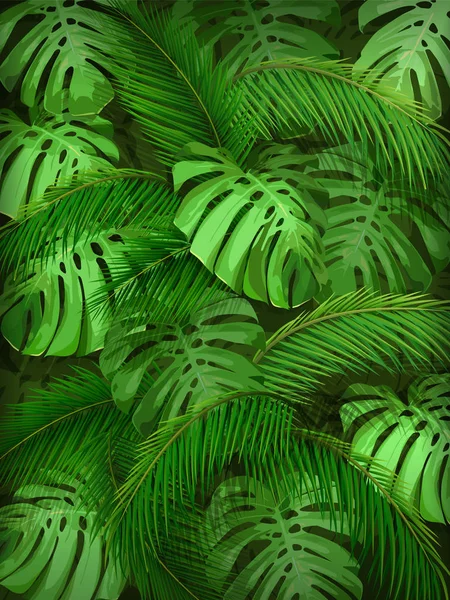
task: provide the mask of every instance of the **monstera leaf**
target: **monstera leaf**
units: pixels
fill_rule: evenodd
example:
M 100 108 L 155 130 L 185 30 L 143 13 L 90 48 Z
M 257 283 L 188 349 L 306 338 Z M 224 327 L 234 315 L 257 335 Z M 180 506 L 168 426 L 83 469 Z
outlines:
M 0 114 L 0 135 L 3 139 L 0 154 L 0 174 L 2 183 L 0 189 L 0 211 L 12 218 L 16 217 L 20 206 L 39 198 L 49 186 L 54 185 L 57 178 L 62 177 L 68 178 L 80 171 L 110 168 L 112 164 L 105 158 L 118 160 L 118 149 L 109 138 L 113 132 L 109 122 L 99 117 L 92 118 L 81 122 L 66 115 L 54 118 L 30 111 L 32 124 L 28 125 L 10 110 L 2 110 Z
M 185 324 L 163 325 L 150 325 L 133 329 L 119 322 L 108 335 L 100 360 L 102 371 L 108 378 L 112 378 L 112 392 L 117 405 L 123 410 L 129 410 L 141 380 L 148 369 L 155 381 L 133 416 L 134 424 L 144 435 L 148 434 L 157 418 L 165 420 L 185 412 L 189 406 L 229 390 L 248 389 L 261 389 L 261 373 L 249 360 L 255 349 L 265 345 L 263 329 L 256 323 L 256 316 L 251 306 L 245 299 L 229 298 L 204 307 L 191 316 Z
M 361 30 L 369 23 L 384 15 L 389 17 L 388 22 L 375 33 L 363 49 L 360 57 L 355 65 L 355 70 L 370 70 L 369 78 L 382 77 L 383 81 L 414 100 L 420 100 L 429 111 L 433 118 L 438 118 L 442 111 L 442 101 L 436 75 L 437 71 L 435 64 L 439 66 L 448 84 L 450 84 L 450 51 L 448 45 L 450 25 L 450 7 L 447 0 L 438 0 L 434 2 L 417 2 L 413 0 L 366 0 L 359 10 L 359 22 Z
M 1 544 L 0 557 L 0 584 L 9 590 L 32 600 L 114 600 L 118 598 L 125 583 L 125 577 L 110 559 L 105 565 L 104 541 L 100 535 L 93 537 L 92 532 L 95 515 L 78 508 L 80 500 L 76 488 L 66 485 L 64 490 L 51 486 L 26 486 L 16 492 L 12 503 L 0 509 Z
M 325 248 L 325 263 L 330 281 L 326 293 L 333 292 L 339 295 L 354 291 L 362 286 L 385 292 L 424 291 L 431 285 L 433 273 L 430 262 L 436 270 L 443 268 L 448 261 L 450 246 L 449 218 L 444 202 L 437 197 L 425 210 L 419 201 L 405 197 L 401 192 L 396 192 L 389 183 L 383 181 L 370 158 L 347 145 L 328 150 L 318 155 L 318 166 L 305 169 L 307 173 L 318 180 L 329 191 L 330 207 L 326 212 L 327 228 L 322 240 Z M 420 246 L 412 240 L 412 227 L 416 227 L 422 237 L 423 242 Z
M 353 440 L 353 451 L 371 456 L 390 470 L 398 474 L 399 480 L 399 491 L 404 490 L 410 500 L 418 507 L 423 518 L 429 521 L 445 523 L 450 521 L 450 473 L 447 467 L 450 454 L 450 435 L 449 431 L 450 411 L 450 375 L 432 375 L 419 380 L 408 389 L 408 402 L 403 402 L 388 386 L 352 385 L 344 395 L 343 400 L 347 402 L 340 411 L 344 429 Z
M 205 266 L 238 293 L 243 292 L 251 298 L 271 303 L 278 307 L 287 308 L 298 305 L 312 297 L 324 280 L 320 239 L 315 227 L 307 221 L 307 208 L 300 191 L 276 176 L 258 171 L 243 172 L 224 151 L 212 149 L 202 144 L 192 143 L 186 149 L 206 160 L 184 160 L 176 164 L 173 170 L 174 185 L 177 192 L 191 178 L 209 176 L 207 180 L 195 186 L 185 197 L 175 218 L 175 223 L 191 241 L 191 252 L 200 259 Z
M 216 532 L 217 540 L 211 539 L 210 564 L 221 564 L 225 560 L 232 565 L 239 559 L 238 572 L 224 573 L 224 599 L 251 598 L 266 600 L 275 597 L 280 600 L 322 600 L 332 598 L 343 600 L 353 600 L 362 598 L 362 585 L 357 576 L 357 563 L 339 543 L 324 536 L 322 532 L 330 534 L 330 517 L 325 508 L 323 517 L 311 500 L 311 484 L 305 481 L 302 495 L 287 497 L 277 502 L 270 490 L 262 486 L 249 486 L 246 477 L 237 477 L 226 481 L 219 486 L 213 496 L 208 512 L 212 531 Z M 338 518 L 337 527 L 341 526 Z
M 104 72 L 109 64 L 103 53 L 110 49 L 107 36 L 109 17 L 89 8 L 85 8 L 80 0 L 68 2 L 61 0 L 27 0 L 7 10 L 2 16 L 0 52 L 7 48 L 5 56 L 0 68 L 0 80 L 9 92 L 21 81 L 21 101 L 31 108 L 35 103 L 38 87 L 45 85 L 44 108 L 52 114 L 61 114 L 65 108 L 73 115 L 86 115 L 99 113 L 114 95 L 112 86 Z M 26 27 L 26 31 L 17 44 L 11 48 L 9 42 L 17 25 Z
M 124 238 L 111 232 L 100 234 L 96 240 L 87 245 L 81 238 L 73 249 L 69 247 L 64 253 L 60 241 L 55 256 L 47 262 L 37 261 L 33 272 L 24 280 L 17 282 L 11 274 L 7 280 L 0 303 L 1 329 L 3 334 L 10 343 L 24 354 L 37 355 L 67 356 L 75 353 L 79 356 L 83 356 L 102 347 L 107 325 L 104 318 L 88 309 L 87 302 L 91 296 L 100 292 L 106 283 L 110 283 L 112 278 L 111 269 L 114 257 L 124 252 Z
M 338 49 L 324 37 L 311 30 L 292 21 L 296 19 L 311 19 L 336 24 L 340 22 L 340 11 L 336 0 L 323 0 L 317 3 L 300 3 L 295 0 L 272 0 L 261 4 L 253 0 L 238 0 L 219 4 L 213 0 L 191 0 L 177 4 L 174 15 L 178 18 L 190 18 L 198 26 L 203 26 L 204 32 L 199 34 L 201 41 L 214 44 L 225 38 L 231 39 L 230 48 L 224 59 L 230 73 L 234 73 L 243 66 L 248 67 L 258 64 L 266 60 L 273 60 L 287 58 L 305 58 L 313 56 L 320 57 L 339 58 Z

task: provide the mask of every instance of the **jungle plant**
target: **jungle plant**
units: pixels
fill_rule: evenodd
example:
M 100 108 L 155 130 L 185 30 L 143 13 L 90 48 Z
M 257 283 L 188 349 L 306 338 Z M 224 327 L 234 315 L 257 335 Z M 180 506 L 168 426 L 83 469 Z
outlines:
M 153 600 L 304 600 L 368 600 L 376 588 L 390 600 L 448 599 L 448 571 L 437 533 L 450 521 L 449 452 L 450 391 L 448 369 L 450 316 L 445 291 L 449 254 L 449 137 L 437 119 L 444 113 L 450 20 L 445 1 L 427 2 L 372 0 L 357 3 L 361 30 L 377 21 L 373 35 L 350 32 L 359 53 L 346 57 L 339 45 L 341 19 L 356 7 L 344 1 L 238 0 L 234 2 L 202 0 L 24 0 L 3 11 L 0 79 L 11 101 L 1 114 L 0 207 L 5 219 L 0 234 L 4 280 L 0 304 L 1 332 L 15 356 L 64 358 L 71 373 L 44 381 L 19 404 L 6 392 L 7 409 L 1 425 L 0 477 L 5 501 L 0 509 L 0 586 L 31 600 L 114 600 L 136 586 L 141 597 Z

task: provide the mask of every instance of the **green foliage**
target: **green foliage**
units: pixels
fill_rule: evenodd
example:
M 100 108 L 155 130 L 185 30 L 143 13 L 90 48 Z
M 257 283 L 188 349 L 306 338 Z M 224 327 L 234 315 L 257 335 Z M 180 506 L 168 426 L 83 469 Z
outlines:
M 25 354 L 38 355 L 67 356 L 73 354 L 84 356 L 102 348 L 105 334 L 108 328 L 108 320 L 93 312 L 87 305 L 87 299 L 97 292 L 101 294 L 104 301 L 108 301 L 108 295 L 104 283 L 110 283 L 114 277 L 112 270 L 115 255 L 126 253 L 126 243 L 122 237 L 110 232 L 104 231 L 89 243 L 82 239 L 75 244 L 67 239 L 67 249 L 63 248 L 62 242 L 57 243 L 55 255 L 48 261 L 40 260 L 36 261 L 34 271 L 28 274 L 19 273 L 15 278 L 12 273 L 5 283 L 4 291 L 0 299 L 0 315 L 2 319 L 1 329 L 4 336 L 13 346 Z
M 307 0 L 156 0 L 27 0 L 6 3 L 1 26 L 0 82 L 9 93 L 0 117 L 0 177 L 1 329 L 7 351 L 1 365 L 5 398 L 0 433 L 0 485 L 5 496 L 0 511 L 0 585 L 6 593 L 39 600 L 113 600 L 127 584 L 138 588 L 142 600 L 363 599 L 375 588 L 388 600 L 448 600 L 446 558 L 439 546 L 441 532 L 450 522 L 448 465 L 449 339 L 449 134 L 436 119 L 445 112 L 448 10 L 444 2 Z
M 109 26 L 109 18 L 89 8 L 85 8 L 79 0 L 69 3 L 62 0 L 28 0 L 8 9 L 2 17 L 1 38 L 0 50 L 4 49 L 9 39 L 13 38 L 14 28 L 23 23 L 26 27 L 23 37 L 13 48 L 9 48 L 0 67 L 0 80 L 9 92 L 20 82 L 22 103 L 31 107 L 35 104 L 41 85 L 45 89 L 44 102 L 45 111 L 55 114 L 61 114 L 66 108 L 73 115 L 79 116 L 99 113 L 111 100 L 114 94 L 110 80 L 102 71 L 110 65 L 104 53 L 111 49 L 106 32 Z
M 1 537 L 2 541 L 0 577 L 0 583 L 8 589 L 17 594 L 27 593 L 27 598 L 34 600 L 55 600 L 62 598 L 69 600 L 78 600 L 82 597 L 88 600 L 117 600 L 127 580 L 111 559 L 105 562 L 103 537 L 92 534 L 95 515 L 79 508 L 79 489 L 76 482 L 71 486 L 68 481 L 63 487 L 47 486 L 26 486 L 16 491 L 12 504 L 0 508 Z
M 309 132 L 316 132 L 329 144 L 338 145 L 343 141 L 352 144 L 361 141 L 363 155 L 372 150 L 379 171 L 385 176 L 399 173 L 409 184 L 427 188 L 430 179 L 443 180 L 449 157 L 448 141 L 432 120 L 418 111 L 416 106 L 405 97 L 394 90 L 376 81 L 365 82 L 362 73 L 352 73 L 352 67 L 339 61 L 319 61 L 315 58 L 300 60 L 294 59 L 272 60 L 246 70 L 239 74 L 237 80 L 242 87 L 246 103 L 254 114 L 261 133 L 267 137 L 289 131 L 290 137 L 304 135 Z
M 293 492 L 278 501 L 270 490 L 259 482 L 253 482 L 240 477 L 227 480 L 217 487 L 207 512 L 215 537 L 210 541 L 212 558 L 227 555 L 232 562 L 239 558 L 238 574 L 233 574 L 231 581 L 224 582 L 224 599 L 235 598 L 236 589 L 240 584 L 246 591 L 238 597 L 267 600 L 276 592 L 277 598 L 296 599 L 306 597 L 319 600 L 330 597 L 337 597 L 347 600 L 362 599 L 362 585 L 357 576 L 357 561 L 341 546 L 342 538 L 336 537 L 330 516 L 324 507 L 320 512 L 314 498 L 313 488 L 304 480 L 302 494 L 298 496 Z M 333 501 L 338 501 L 333 493 Z M 325 536 L 331 533 L 331 539 Z M 224 572 L 224 581 L 228 574 Z
M 0 170 L 2 177 L 0 192 L 0 211 L 13 218 L 17 216 L 20 207 L 38 199 L 59 178 L 67 178 L 83 170 L 89 170 L 112 167 L 109 160 L 118 160 L 118 149 L 110 138 L 112 133 L 111 123 L 98 116 L 82 121 L 66 115 L 54 117 L 37 110 L 30 110 L 30 125 L 9 110 L 2 110 L 0 116 L 0 134 L 3 138 L 0 154 Z
M 296 306 L 311 298 L 319 288 L 319 282 L 324 282 L 320 257 L 320 241 L 315 228 L 307 222 L 307 213 L 300 192 L 279 177 L 268 173 L 242 171 L 229 155 L 200 144 L 192 144 L 186 149 L 195 156 L 204 157 L 205 160 L 188 160 L 177 163 L 173 170 L 174 185 L 177 192 L 189 179 L 211 174 L 207 181 L 199 184 L 185 196 L 176 216 L 175 223 L 191 240 L 191 252 L 201 260 L 205 266 L 238 293 L 243 292 L 251 298 L 264 301 L 283 308 Z
M 248 145 L 257 133 L 248 122 L 248 117 L 240 107 L 238 93 L 231 86 L 222 67 L 213 65 L 212 51 L 201 49 L 190 26 L 180 28 L 178 23 L 163 13 L 140 11 L 129 3 L 114 2 L 118 12 L 116 25 L 112 29 L 115 51 L 120 58 L 114 66 L 114 73 L 117 80 L 119 97 L 124 107 L 138 120 L 154 146 L 158 149 L 161 160 L 172 165 L 175 156 L 186 144 L 195 141 L 225 147 L 238 156 L 244 154 Z M 122 54 L 125 46 L 131 53 Z
M 311 29 L 289 21 L 292 17 L 303 20 L 310 19 L 324 21 L 338 25 L 340 20 L 340 12 L 337 0 L 322 0 L 319 4 L 307 3 L 299 3 L 294 0 L 274 0 L 269 3 L 261 3 L 254 0 L 238 0 L 232 3 L 226 2 L 219 4 L 213 0 L 188 0 L 175 5 L 175 16 L 185 15 L 197 27 L 203 27 L 199 39 L 207 44 L 216 45 L 220 41 L 231 39 L 223 59 L 229 74 L 233 75 L 236 71 L 256 65 L 267 60 L 276 60 L 288 58 L 307 58 L 313 55 L 325 58 L 338 58 L 339 54 L 335 46 Z
M 388 15 L 389 19 L 369 40 L 362 50 L 361 56 L 355 64 L 355 70 L 369 70 L 366 79 L 371 80 L 378 76 L 410 99 L 420 101 L 433 118 L 440 118 L 442 111 L 442 100 L 448 92 L 450 81 L 449 71 L 450 53 L 448 42 L 450 23 L 449 7 L 446 0 L 418 3 L 411 0 L 366 0 L 359 10 L 359 25 L 362 30 L 371 22 L 383 15 Z M 438 80 L 442 73 L 447 83 L 439 86 Z
M 408 389 L 408 400 L 404 401 L 386 386 L 353 385 L 342 395 L 342 400 L 346 402 L 340 411 L 344 429 L 352 440 L 354 451 L 370 455 L 383 464 L 390 470 L 398 474 L 399 480 L 397 485 L 405 488 L 412 503 L 416 505 L 425 520 L 445 523 L 450 521 L 449 474 L 446 465 L 449 459 L 448 427 L 450 404 L 450 375 L 434 375 L 419 379 Z
M 329 287 L 332 292 L 339 295 L 354 291 L 362 286 L 382 292 L 404 293 L 409 290 L 423 291 L 428 289 L 432 280 L 433 271 L 429 264 L 435 263 L 439 270 L 445 265 L 450 255 L 450 239 L 448 211 L 443 200 L 432 189 L 425 197 L 415 198 L 391 185 L 381 177 L 370 157 L 364 155 L 360 148 L 347 145 L 327 150 L 317 156 L 317 166 L 307 166 L 306 172 L 320 182 L 329 193 L 330 207 L 325 211 L 327 223 L 326 231 L 322 239 L 325 249 L 325 262 L 329 279 Z M 425 251 L 421 256 L 420 247 L 411 237 L 412 225 L 418 228 L 423 240 Z
M 314 311 L 304 311 L 295 319 L 284 326 L 268 340 L 266 349 L 257 353 L 253 362 L 259 363 L 265 376 L 266 388 L 306 402 L 309 395 L 326 386 L 327 379 L 349 373 L 366 373 L 379 368 L 389 372 L 401 372 L 406 369 L 426 370 L 438 366 L 445 369 L 449 351 L 448 329 L 450 316 L 445 303 L 417 294 L 380 296 L 362 291 L 323 301 Z
M 255 312 L 244 299 L 228 298 L 196 310 L 189 318 L 179 324 L 149 325 L 136 328 L 119 324 L 112 328 L 101 356 L 100 362 L 103 373 L 112 380 L 111 389 L 117 405 L 123 410 L 129 410 L 146 369 L 152 367 L 154 383 L 142 400 L 133 418 L 136 427 L 144 434 L 149 434 L 157 420 L 165 421 L 185 412 L 189 406 L 228 390 L 242 389 L 261 390 L 261 376 L 257 368 L 244 356 L 238 353 L 252 348 L 262 348 L 264 344 L 263 330 L 257 325 Z

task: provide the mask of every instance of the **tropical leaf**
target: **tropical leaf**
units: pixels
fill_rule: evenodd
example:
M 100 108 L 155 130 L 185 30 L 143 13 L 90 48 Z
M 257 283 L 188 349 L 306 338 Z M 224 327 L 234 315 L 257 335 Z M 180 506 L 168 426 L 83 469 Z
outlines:
M 173 165 L 175 155 L 190 141 L 206 142 L 212 145 L 226 147 L 238 157 L 242 158 L 251 146 L 257 134 L 240 102 L 239 93 L 230 83 L 222 66 L 213 67 L 213 53 L 205 49 L 201 49 L 190 26 L 182 26 L 165 11 L 158 13 L 152 9 L 149 13 L 144 7 L 138 8 L 121 0 L 110 0 L 115 9 L 115 26 L 111 29 L 112 41 L 117 59 L 114 66 L 119 98 L 126 110 L 137 119 L 164 163 Z M 123 48 L 127 48 L 128 54 L 123 54 Z
M 368 373 L 380 368 L 389 372 L 403 372 L 410 369 L 428 372 L 432 369 L 446 368 L 449 350 L 449 341 L 447 333 L 450 323 L 450 316 L 447 303 L 418 294 L 380 296 L 363 290 L 340 297 L 328 299 L 312 311 L 304 311 L 295 319 L 279 329 L 268 341 L 266 349 L 255 354 L 254 362 L 260 365 L 265 377 L 265 384 L 268 389 L 306 402 L 313 392 L 325 388 L 330 377 L 352 373 Z
M 324 280 L 323 269 L 320 257 L 321 245 L 316 228 L 307 221 L 306 207 L 299 191 L 283 180 L 268 173 L 242 171 L 225 151 L 212 149 L 202 144 L 193 143 L 186 150 L 204 160 L 186 160 L 176 163 L 173 172 L 174 184 L 176 192 L 192 178 L 210 175 L 208 179 L 187 193 L 177 213 L 174 224 L 183 231 L 191 242 L 191 252 L 201 260 L 205 266 L 238 293 L 244 292 L 247 296 L 285 308 L 298 305 L 311 298 Z
M 108 335 L 105 348 L 100 357 L 100 364 L 103 372 L 112 382 L 111 389 L 117 405 L 124 411 L 129 411 L 144 373 L 149 369 L 154 381 L 148 393 L 142 400 L 132 419 L 138 430 L 148 436 L 157 420 L 167 420 L 185 412 L 188 407 L 210 397 L 229 390 L 244 389 L 259 390 L 262 386 L 260 373 L 240 351 L 250 355 L 251 348 L 264 347 L 264 332 L 257 324 L 255 314 L 250 304 L 243 299 L 229 298 L 201 307 L 183 323 L 141 326 L 137 328 L 125 327 L 119 322 Z
M 367 71 L 367 81 L 379 77 L 411 99 L 420 101 L 430 112 L 432 118 L 438 119 L 442 112 L 442 101 L 450 83 L 450 74 L 448 68 L 450 61 L 450 51 L 448 45 L 450 22 L 449 7 L 446 0 L 418 3 L 411 0 L 366 0 L 359 10 L 359 24 L 362 31 L 370 23 L 384 15 L 388 16 L 386 23 L 376 31 L 364 47 L 360 56 L 355 65 L 355 70 Z M 438 83 L 438 77 L 443 75 L 447 84 L 441 87 Z
M 435 264 L 435 269 L 442 269 L 450 255 L 450 241 L 449 220 L 444 202 L 431 191 L 426 198 L 414 198 L 413 191 L 409 196 L 381 177 L 370 157 L 362 153 L 360 146 L 347 145 L 327 150 L 317 155 L 317 165 L 308 165 L 305 172 L 317 179 L 329 193 L 330 207 L 326 212 L 327 228 L 322 240 L 325 248 L 325 262 L 329 279 L 328 292 L 340 295 L 354 291 L 362 286 L 385 293 L 389 292 L 426 291 L 432 282 L 433 269 L 429 266 Z M 420 247 L 412 238 L 412 225 L 420 231 L 424 244 L 424 251 L 420 252 Z
M 326 506 L 319 512 L 313 488 L 307 479 L 302 481 L 304 488 L 300 497 L 293 492 L 280 500 L 263 484 L 241 477 L 228 479 L 219 485 L 213 496 L 207 513 L 215 536 L 209 542 L 212 560 L 226 554 L 228 561 L 237 563 L 233 571 L 224 573 L 222 587 L 225 600 L 233 598 L 267 600 L 275 594 L 277 598 L 287 600 L 337 598 L 344 600 L 353 600 L 362 598 L 363 585 L 357 576 L 358 563 L 341 544 L 343 538 L 328 538 L 322 533 L 336 534 Z M 236 595 L 236 588 L 239 584 L 245 587 L 245 593 Z M 346 529 L 345 515 L 339 515 L 344 522 L 337 526 Z M 337 503 L 337 496 L 335 492 L 333 500 Z
M 2 180 L 0 191 L 0 208 L 3 213 L 14 218 L 18 213 L 20 207 L 40 198 L 49 187 L 55 184 L 56 180 L 61 177 L 70 177 L 80 171 L 107 168 L 111 168 L 110 160 L 118 160 L 118 152 L 114 143 L 108 138 L 112 136 L 111 123 L 99 117 L 86 119 L 82 122 L 66 114 L 58 117 L 44 116 L 42 112 L 30 111 L 31 121 L 30 126 L 9 110 L 3 110 L 0 114 L 0 134 L 3 138 L 0 156 L 0 172 Z
M 98 114 L 114 96 L 112 85 L 103 71 L 112 65 L 103 53 L 111 51 L 107 33 L 110 19 L 89 8 L 85 8 L 79 0 L 69 3 L 58 0 L 28 0 L 10 8 L 2 16 L 2 21 L 0 50 L 7 49 L 0 70 L 0 80 L 9 92 L 19 83 L 21 89 L 21 101 L 31 108 L 36 102 L 38 89 L 43 86 L 45 90 L 44 109 L 53 114 L 61 114 L 66 108 L 73 115 Z M 15 27 L 26 25 L 25 32 L 20 41 L 11 47 Z
M 56 254 L 49 261 L 40 260 L 36 261 L 34 271 L 26 276 L 11 274 L 5 283 L 4 291 L 0 299 L 1 330 L 4 336 L 14 348 L 27 355 L 66 356 L 73 354 L 82 356 L 102 348 L 105 334 L 109 324 L 101 315 L 94 314 L 87 304 L 90 296 L 100 293 L 106 302 L 108 295 L 105 285 L 113 280 L 114 257 L 125 252 L 126 244 L 123 237 L 113 231 L 101 234 L 88 244 L 82 238 L 76 245 L 63 248 L 62 242 L 57 243 Z
M 244 462 L 245 473 L 263 482 L 277 498 L 294 491 L 301 496 L 302 488 L 293 490 L 291 474 L 297 470 L 313 484 L 319 511 L 327 504 L 331 521 L 330 527 L 341 534 L 343 522 L 338 513 L 346 514 L 350 546 L 354 552 L 358 543 L 362 542 L 361 562 L 371 553 L 371 573 L 389 584 L 392 599 L 408 598 L 441 597 L 444 566 L 436 550 L 434 537 L 398 489 L 390 496 L 387 491 L 395 480 L 395 475 L 372 462 L 370 474 L 365 467 L 371 459 L 363 455 L 349 457 L 347 446 L 336 439 L 296 427 L 293 421 L 293 411 L 281 397 L 267 392 L 255 395 L 248 391 L 242 390 L 214 397 L 194 406 L 185 414 L 163 424 L 136 449 L 123 447 L 125 462 L 135 461 L 128 477 L 118 491 L 113 503 L 109 499 L 105 506 L 111 516 L 108 522 L 110 536 L 132 572 L 144 572 L 142 553 L 154 538 L 156 545 L 174 530 L 169 517 L 173 506 L 185 507 L 192 502 L 193 507 L 199 491 L 203 497 L 215 472 L 220 473 L 236 459 Z M 215 583 L 214 566 L 227 569 L 228 555 L 222 554 L 218 565 L 210 564 Z M 195 550 L 202 537 L 203 528 L 198 526 L 199 542 L 190 545 Z M 336 484 L 337 502 L 332 501 Z M 199 566 L 199 557 L 194 557 L 193 564 Z M 417 565 L 415 571 L 406 567 L 411 564 Z M 160 533 L 165 520 L 165 534 Z
M 99 172 L 79 173 L 64 184 L 64 180 L 59 180 L 58 185 L 50 188 L 42 198 L 18 212 L 17 221 L 12 221 L 5 226 L 1 232 L 2 269 L 5 274 L 22 267 L 25 276 L 32 272 L 37 260 L 46 261 L 54 255 L 57 248 L 62 245 L 65 251 L 82 239 L 88 242 L 92 241 L 106 230 L 120 230 L 125 228 L 136 233 L 145 234 L 155 228 L 171 225 L 179 201 L 161 181 L 152 181 L 154 175 L 150 173 L 121 169 Z
M 96 314 L 122 321 L 120 327 L 123 332 L 128 322 L 132 322 L 133 328 L 150 323 L 155 324 L 179 323 L 184 322 L 193 311 L 228 296 L 225 285 L 206 269 L 189 251 L 189 244 L 182 232 L 173 228 L 153 230 L 144 237 L 129 241 L 125 253 L 114 261 L 114 281 L 105 290 L 100 290 L 91 299 L 90 305 Z
M 338 4 L 335 0 L 323 0 L 319 4 L 307 3 L 299 3 L 294 0 L 271 0 L 262 4 L 252 0 L 238 0 L 233 3 L 223 3 L 219 6 L 214 0 L 189 0 L 175 5 L 175 16 L 191 19 L 200 30 L 197 34 L 201 42 L 215 46 L 221 40 L 228 48 L 228 52 L 221 52 L 227 71 L 232 75 L 241 69 L 256 65 L 266 60 L 276 60 L 288 58 L 307 58 L 313 56 L 325 58 L 339 58 L 339 53 L 336 47 L 325 38 L 307 27 L 299 25 L 296 19 L 310 19 L 329 22 L 337 25 L 340 20 L 340 12 Z
M 450 473 L 446 467 L 449 459 L 450 451 L 450 440 L 448 423 L 450 419 L 450 376 L 445 374 L 421 378 L 409 387 L 407 403 L 401 400 L 388 386 L 372 386 L 357 384 L 353 385 L 343 394 L 342 399 L 345 403 L 340 410 L 343 426 L 348 438 L 352 440 L 354 451 L 373 456 L 377 461 L 396 473 L 408 492 L 409 500 L 416 505 L 425 520 L 446 523 L 450 522 L 450 500 L 448 495 Z
M 68 600 L 117 600 L 127 580 L 111 559 L 106 560 L 102 537 L 91 535 L 95 515 L 79 508 L 79 489 L 76 484 L 60 487 L 43 485 L 39 486 L 26 486 L 16 491 L 12 504 L 0 508 L 0 516 L 2 545 L 1 549 L 0 584 L 16 594 L 25 594 L 32 600 L 57 600 L 61 598 Z
M 420 111 L 419 107 L 401 94 L 377 81 L 365 81 L 363 73 L 353 73 L 351 65 L 344 64 L 340 61 L 319 61 L 315 59 L 285 59 L 277 61 L 268 61 L 245 70 L 235 77 L 236 83 L 242 91 L 244 100 L 263 136 L 270 139 L 275 134 L 291 131 L 290 136 L 303 135 L 307 132 L 315 132 L 325 139 L 327 144 L 338 145 L 345 143 L 361 142 L 363 156 L 371 150 L 377 167 L 383 176 L 395 179 L 402 175 L 411 185 L 427 186 L 430 180 L 444 180 L 449 156 L 449 143 L 441 128 Z
M 128 416 L 118 411 L 114 404 L 109 384 L 96 373 L 84 368 L 73 367 L 70 375 L 52 380 L 48 388 L 35 391 L 27 397 L 27 402 L 9 406 L 1 425 L 0 465 L 1 483 L 15 488 L 35 484 L 49 484 L 49 478 L 60 483 L 82 476 L 85 480 L 83 496 L 92 500 L 90 506 L 98 505 L 97 501 L 114 492 L 113 486 L 115 474 L 111 474 L 108 455 L 113 453 L 116 440 L 122 436 L 130 445 L 139 438 Z M 146 378 L 139 390 L 139 396 L 149 390 Z M 98 474 L 102 472 L 108 474 L 100 482 Z M 107 478 L 112 480 L 104 484 Z

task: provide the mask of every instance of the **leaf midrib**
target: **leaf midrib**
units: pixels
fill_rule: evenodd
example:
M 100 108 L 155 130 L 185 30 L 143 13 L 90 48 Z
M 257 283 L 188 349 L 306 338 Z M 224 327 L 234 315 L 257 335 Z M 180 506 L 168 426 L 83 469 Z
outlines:
M 415 311 L 440 312 L 440 309 L 427 308 L 423 307 L 372 307 L 368 308 L 355 309 L 337 313 L 333 313 L 321 316 L 309 321 L 303 322 L 295 327 L 275 333 L 269 340 L 266 346 L 265 350 L 261 350 L 256 353 L 253 362 L 257 365 L 267 353 L 271 349 L 285 338 L 306 328 L 312 326 L 319 324 L 328 320 L 360 314 L 364 314 L 376 312 L 384 313 L 385 312 L 406 312 Z

